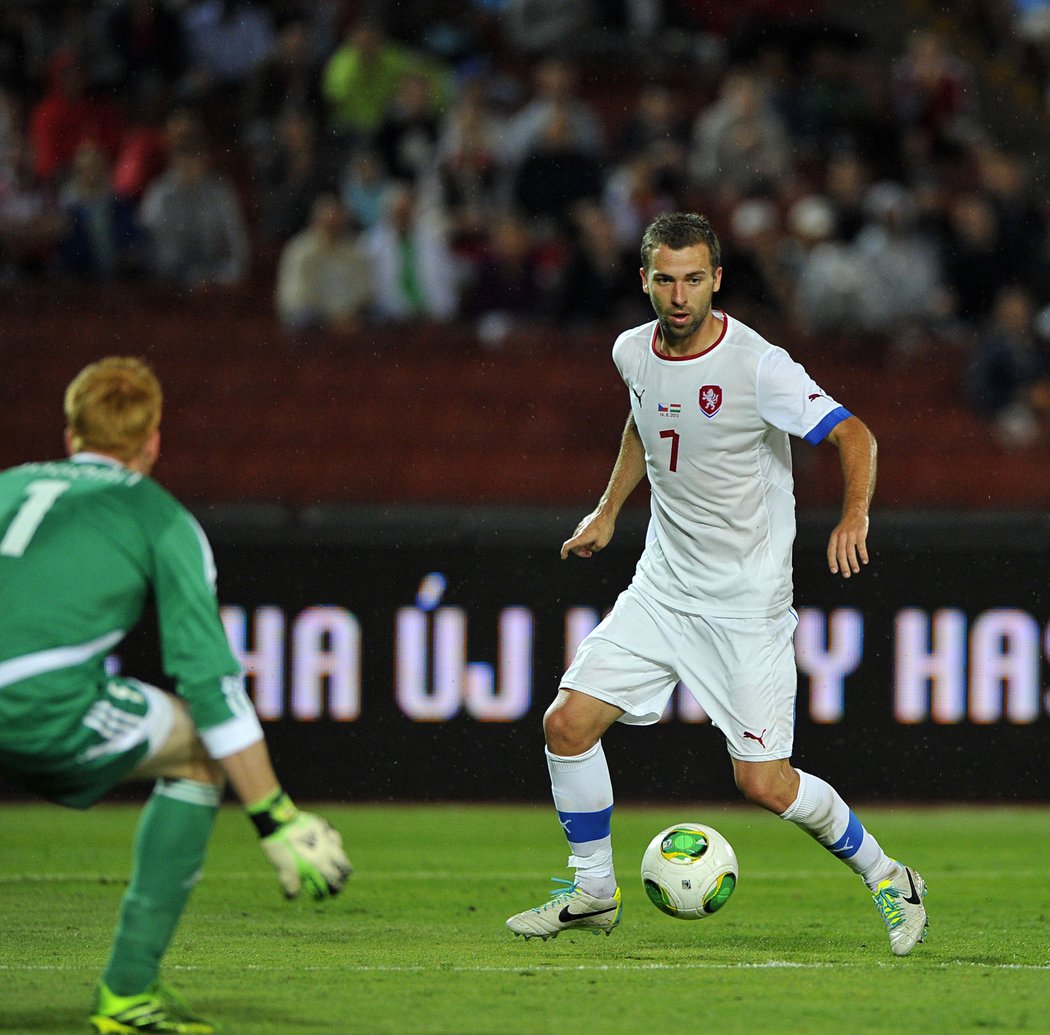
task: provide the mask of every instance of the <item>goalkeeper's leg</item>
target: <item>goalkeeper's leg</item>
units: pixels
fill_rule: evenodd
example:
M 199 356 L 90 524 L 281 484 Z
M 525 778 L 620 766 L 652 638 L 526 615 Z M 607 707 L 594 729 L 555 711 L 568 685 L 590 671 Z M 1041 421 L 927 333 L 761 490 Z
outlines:
M 194 884 L 199 878 L 222 791 L 219 785 L 185 779 L 160 779 L 143 812 L 135 839 L 133 874 L 121 905 L 120 918 L 102 981 L 118 997 L 141 994 L 157 980 L 161 960 L 173 936 Z

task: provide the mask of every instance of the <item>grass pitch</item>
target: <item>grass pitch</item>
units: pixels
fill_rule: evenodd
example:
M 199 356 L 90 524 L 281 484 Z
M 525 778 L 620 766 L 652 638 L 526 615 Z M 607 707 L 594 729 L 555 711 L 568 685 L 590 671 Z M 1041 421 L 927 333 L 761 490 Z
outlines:
M 903 961 L 892 957 L 881 922 L 860 880 L 797 829 L 755 809 L 700 805 L 668 807 L 617 806 L 614 839 L 624 900 L 624 923 L 609 937 L 578 932 L 545 942 L 516 940 L 502 924 L 508 915 L 545 899 L 551 875 L 565 876 L 566 849 L 551 808 L 536 806 L 330 806 L 317 809 L 343 830 L 356 873 L 343 896 L 329 903 L 285 902 L 242 814 L 229 806 L 220 815 L 206 870 L 168 955 L 164 976 L 228 1035 L 426 1035 L 633 1035 L 667 1030 L 782 1035 L 851 1032 L 874 1033 L 1047 1032 L 1050 1028 L 1050 809 L 933 808 L 857 810 L 885 847 L 919 868 L 929 882 L 930 939 Z M 103 806 L 83 815 L 44 805 L 1 805 L 0 898 L 0 1031 L 22 1035 L 82 1033 L 126 878 L 137 807 Z M 738 890 L 718 916 L 695 922 L 673 921 L 648 904 L 636 872 L 642 851 L 654 832 L 681 820 L 708 821 L 732 840 L 742 866 Z

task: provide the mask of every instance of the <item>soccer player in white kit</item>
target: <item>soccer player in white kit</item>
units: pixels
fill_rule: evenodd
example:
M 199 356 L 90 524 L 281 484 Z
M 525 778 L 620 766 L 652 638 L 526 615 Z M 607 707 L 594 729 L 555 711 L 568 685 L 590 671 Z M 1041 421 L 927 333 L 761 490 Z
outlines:
M 829 783 L 791 766 L 796 681 L 791 560 L 795 526 L 789 435 L 838 448 L 845 482 L 842 517 L 830 536 L 826 553 L 830 571 L 848 579 L 867 563 L 868 506 L 874 489 L 876 444 L 867 426 L 823 391 L 785 351 L 711 305 L 722 278 L 719 241 L 706 218 L 691 212 L 658 216 L 643 236 L 641 279 L 658 319 L 620 334 L 612 356 L 628 388 L 631 407 L 610 481 L 597 506 L 562 546 L 561 556 L 591 557 L 610 542 L 619 510 L 645 475 L 651 488 L 651 521 L 633 580 L 608 615 L 581 645 L 543 722 L 555 806 L 568 840 L 576 878 L 543 904 L 510 917 L 506 925 L 516 934 L 547 939 L 569 928 L 609 932 L 621 922 L 621 895 L 613 868 L 611 833 L 613 791 L 600 737 L 612 723 L 650 724 L 658 721 L 675 686 L 682 681 L 726 739 L 737 785 L 746 799 L 800 826 L 865 880 L 885 924 L 894 955 L 907 955 L 926 935 L 925 882 L 916 871 L 890 858 Z

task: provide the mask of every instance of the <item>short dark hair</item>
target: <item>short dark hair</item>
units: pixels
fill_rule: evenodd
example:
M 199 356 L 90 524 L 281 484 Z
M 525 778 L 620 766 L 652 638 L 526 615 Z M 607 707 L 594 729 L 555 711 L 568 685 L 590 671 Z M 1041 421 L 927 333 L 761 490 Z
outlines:
M 721 250 L 719 241 L 706 216 L 689 212 L 673 212 L 660 215 L 649 225 L 643 236 L 641 246 L 641 262 L 644 269 L 650 269 L 653 252 L 662 244 L 673 250 L 678 250 L 700 244 L 706 245 L 709 249 L 713 271 L 721 266 Z

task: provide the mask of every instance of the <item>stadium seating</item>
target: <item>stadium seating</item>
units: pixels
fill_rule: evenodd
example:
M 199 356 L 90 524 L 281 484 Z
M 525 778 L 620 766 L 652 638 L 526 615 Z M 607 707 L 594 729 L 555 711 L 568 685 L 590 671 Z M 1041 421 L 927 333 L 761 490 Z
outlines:
M 298 507 L 325 502 L 556 505 L 586 505 L 599 494 L 608 475 L 626 412 L 626 396 L 609 357 L 610 337 L 602 334 L 511 338 L 499 352 L 485 350 L 465 328 L 364 329 L 353 339 L 321 339 L 308 346 L 289 342 L 271 313 L 269 299 L 248 294 L 192 301 L 148 288 L 66 293 L 57 305 L 42 284 L 17 291 L 0 327 L 0 400 L 5 430 L 0 447 L 0 466 L 60 453 L 61 389 L 83 364 L 105 354 L 141 354 L 153 362 L 165 384 L 169 401 L 159 478 L 181 497 L 196 502 L 275 501 Z M 797 354 L 826 390 L 857 410 L 880 439 L 878 507 L 1044 507 L 1050 502 L 1041 449 L 1003 450 L 967 408 L 961 395 L 958 354 L 936 352 L 895 369 L 874 360 L 833 359 L 828 348 L 809 342 Z M 802 507 L 836 507 L 841 483 L 834 450 L 796 448 L 797 491 Z

